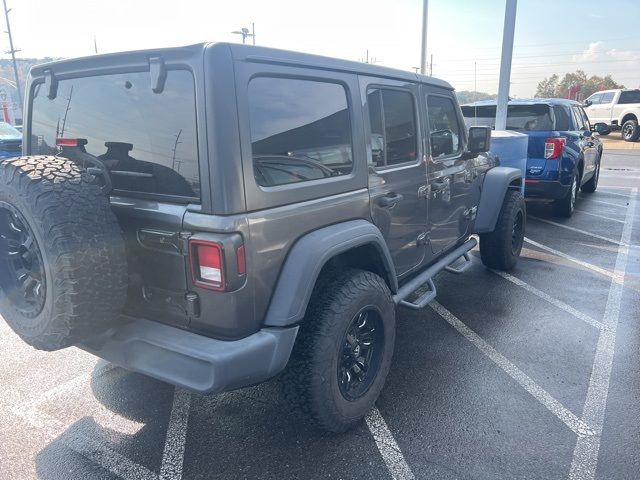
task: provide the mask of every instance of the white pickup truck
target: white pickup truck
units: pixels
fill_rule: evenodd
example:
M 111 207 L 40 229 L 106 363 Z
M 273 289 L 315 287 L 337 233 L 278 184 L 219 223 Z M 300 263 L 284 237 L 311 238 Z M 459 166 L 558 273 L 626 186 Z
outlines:
M 627 90 L 619 89 L 596 92 L 589 97 L 584 102 L 585 110 L 591 123 L 603 122 L 610 126 L 613 130 L 621 130 L 622 138 L 626 141 L 637 141 L 640 137 L 640 129 L 639 125 L 640 115 L 640 89 Z

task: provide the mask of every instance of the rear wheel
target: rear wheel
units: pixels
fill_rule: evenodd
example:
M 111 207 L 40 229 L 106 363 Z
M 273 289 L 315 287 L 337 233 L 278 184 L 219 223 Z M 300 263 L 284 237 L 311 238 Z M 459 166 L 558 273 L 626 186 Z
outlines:
M 283 377 L 285 396 L 316 426 L 334 432 L 346 431 L 360 421 L 373 406 L 383 386 L 390 367 L 395 341 L 395 306 L 389 290 L 382 278 L 370 272 L 358 270 L 349 270 L 322 284 L 323 288 L 315 291 L 298 337 L 290 363 Z
M 571 186 L 563 198 L 554 201 L 552 206 L 554 215 L 561 217 L 567 218 L 571 217 L 575 209 L 579 188 L 580 176 L 576 172 L 572 179 Z
M 515 267 L 523 245 L 526 225 L 526 207 L 524 198 L 519 190 L 507 190 L 494 231 L 480 235 L 480 251 L 483 264 L 488 267 L 508 271 Z
M 124 243 L 119 226 L 110 208 L 108 199 L 94 183 L 93 178 L 67 159 L 55 157 L 23 157 L 7 160 L 0 165 L 0 313 L 15 332 L 26 342 L 39 349 L 56 350 L 73 344 L 107 326 L 118 315 L 126 297 L 127 277 Z
M 627 120 L 623 125 L 621 131 L 622 137 L 624 141 L 632 142 L 637 141 L 640 137 L 640 128 L 636 120 Z

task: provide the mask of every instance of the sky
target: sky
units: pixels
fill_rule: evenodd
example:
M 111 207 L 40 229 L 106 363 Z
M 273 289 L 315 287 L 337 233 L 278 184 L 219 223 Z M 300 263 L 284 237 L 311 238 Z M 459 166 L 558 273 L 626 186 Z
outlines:
M 241 42 L 241 37 L 230 32 L 255 23 L 256 44 L 353 60 L 369 58 L 381 65 L 406 70 L 419 66 L 422 0 L 327 0 L 312 2 L 301 0 L 263 1 L 255 0 L 182 0 L 178 1 L 150 0 L 8 0 L 15 47 L 21 49 L 18 57 L 73 57 L 94 54 L 94 37 L 99 53 L 182 45 L 208 41 Z M 560 75 L 580 69 L 591 75 L 611 74 L 616 81 L 632 88 L 640 87 L 640 0 L 618 0 L 612 3 L 595 0 L 518 0 L 510 94 L 520 98 L 532 96 L 539 81 L 555 72 Z M 429 0 L 428 54 L 433 56 L 433 76 L 449 81 L 458 90 L 474 90 L 497 93 L 505 0 Z M 5 34 L 0 40 L 2 51 L 10 49 Z

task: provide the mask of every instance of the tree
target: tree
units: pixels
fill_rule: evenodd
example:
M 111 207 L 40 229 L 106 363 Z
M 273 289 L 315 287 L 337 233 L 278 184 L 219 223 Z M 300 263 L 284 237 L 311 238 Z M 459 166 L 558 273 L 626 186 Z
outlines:
M 625 87 L 618 83 L 609 75 L 602 77 L 595 75 L 588 77 L 584 71 L 580 70 L 574 72 L 565 74 L 561 81 L 556 73 L 538 83 L 535 97 L 551 97 L 570 98 L 570 92 L 577 91 L 577 97 L 583 99 L 598 91 L 603 90 L 621 88 Z
M 535 97 L 544 98 L 555 97 L 555 93 L 558 85 L 559 77 L 557 74 L 553 74 L 552 76 L 541 81 L 538 85 L 536 91 Z
M 461 105 L 477 101 L 493 99 L 497 98 L 497 94 L 489 94 L 484 92 L 480 92 L 463 90 L 461 91 L 456 91 L 456 94 L 458 101 Z

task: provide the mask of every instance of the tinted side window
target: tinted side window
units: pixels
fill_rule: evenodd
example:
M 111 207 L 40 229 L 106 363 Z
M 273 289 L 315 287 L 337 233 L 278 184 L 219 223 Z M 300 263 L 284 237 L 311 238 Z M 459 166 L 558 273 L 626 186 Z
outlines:
M 461 149 L 461 138 L 457 112 L 454 103 L 450 98 L 430 95 L 427 98 L 427 105 L 429 125 L 431 150 L 431 154 L 434 159 L 436 158 L 458 153 Z
M 618 103 L 623 104 L 640 103 L 640 90 L 632 90 L 628 91 L 622 91 Z
M 576 123 L 576 130 L 590 130 L 589 123 L 586 115 L 580 107 L 573 107 L 573 111 Z
M 253 162 L 256 181 L 260 186 L 274 186 L 327 178 L 347 174 L 352 171 L 353 161 L 351 126 L 346 92 L 342 84 L 287 78 L 258 77 L 250 81 L 248 94 Z
M 567 108 L 560 106 L 555 106 L 554 109 L 555 121 L 554 130 L 563 131 L 567 131 L 572 130 L 571 123 L 570 113 Z
M 86 139 L 86 152 L 102 160 L 111 172 L 115 189 L 142 193 L 199 197 L 200 190 L 194 84 L 193 75 L 187 71 L 169 71 L 163 92 L 158 94 L 153 92 L 149 72 L 141 72 L 60 80 L 56 98 L 52 100 L 48 98 L 43 83 L 35 87 L 33 103 L 31 149 L 32 154 L 57 154 L 56 138 Z M 65 155 L 73 156 L 73 150 Z
M 603 93 L 601 98 L 600 99 L 599 103 L 603 104 L 607 104 L 611 103 L 614 97 L 614 92 L 610 92 L 606 93 Z
M 376 88 L 368 90 L 368 104 L 371 127 L 372 155 L 374 166 L 381 167 L 407 163 L 416 161 L 417 153 L 417 131 L 414 98 L 410 92 L 390 89 L 380 89 Z

